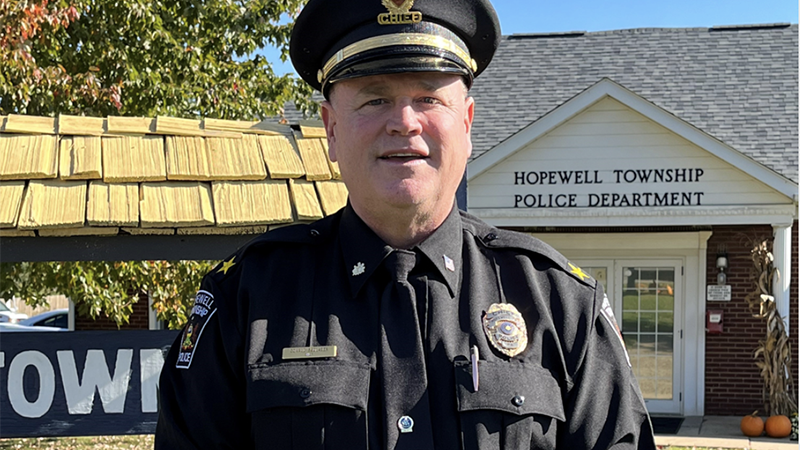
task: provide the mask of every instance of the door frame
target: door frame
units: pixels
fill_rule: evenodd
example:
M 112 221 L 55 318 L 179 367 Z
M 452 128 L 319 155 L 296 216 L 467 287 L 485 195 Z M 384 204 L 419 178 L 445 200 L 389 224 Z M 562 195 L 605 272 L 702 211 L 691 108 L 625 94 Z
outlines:
M 683 327 L 681 374 L 683 382 L 682 397 L 680 414 L 686 416 L 704 416 L 705 386 L 705 296 L 706 284 L 707 242 L 711 235 L 712 231 L 695 231 L 697 232 L 619 233 L 529 233 L 552 246 L 573 261 L 592 261 L 614 259 L 635 259 L 639 260 L 668 259 L 681 259 L 683 263 L 683 308 L 681 320 Z
M 668 400 L 649 399 L 645 398 L 645 402 L 648 410 L 651 414 L 681 414 L 683 409 L 681 404 L 685 385 L 684 380 L 685 373 L 682 368 L 684 364 L 683 355 L 684 340 L 682 334 L 684 328 L 683 323 L 684 298 L 683 281 L 685 275 L 681 275 L 681 270 L 685 265 L 685 260 L 678 258 L 662 259 L 658 258 L 638 259 L 621 259 L 613 259 L 615 281 L 614 304 L 614 312 L 619 315 L 618 323 L 622 324 L 622 305 L 624 288 L 622 284 L 623 272 L 623 267 L 671 268 L 675 271 L 674 276 L 674 297 L 673 312 L 674 316 L 673 331 L 673 372 L 672 399 Z

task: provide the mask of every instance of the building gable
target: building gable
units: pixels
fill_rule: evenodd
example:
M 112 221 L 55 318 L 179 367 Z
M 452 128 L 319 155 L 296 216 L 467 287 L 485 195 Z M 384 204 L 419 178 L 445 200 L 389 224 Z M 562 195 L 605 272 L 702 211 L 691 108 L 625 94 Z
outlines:
M 797 185 L 785 178 L 610 80 L 604 79 L 470 163 L 468 167 L 468 203 L 471 212 L 497 225 L 521 225 L 536 217 L 545 219 L 548 226 L 569 225 L 652 224 L 657 217 L 659 224 L 696 224 L 701 211 L 708 220 L 741 221 L 747 216 L 759 215 L 773 220 L 778 216 L 791 216 L 796 199 Z
M 476 101 L 476 115 L 473 130 L 473 158 L 477 158 L 514 134 L 564 103 L 604 77 L 612 79 L 667 111 L 797 183 L 798 128 L 797 81 L 798 26 L 787 24 L 758 24 L 697 28 L 643 28 L 594 32 L 556 33 L 539 33 L 505 36 L 489 68 L 476 80 L 471 92 Z

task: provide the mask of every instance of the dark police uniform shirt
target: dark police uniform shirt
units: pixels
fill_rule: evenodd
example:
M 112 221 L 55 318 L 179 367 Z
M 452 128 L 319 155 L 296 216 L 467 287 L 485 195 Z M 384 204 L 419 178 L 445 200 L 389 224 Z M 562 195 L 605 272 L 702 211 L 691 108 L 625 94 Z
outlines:
M 156 435 L 156 448 L 375 449 L 383 447 L 380 382 L 392 387 L 394 381 L 377 379 L 379 299 L 387 277 L 377 268 L 391 249 L 348 208 L 313 224 L 279 228 L 252 241 L 206 276 L 189 323 L 171 348 L 160 379 L 160 414 Z M 603 315 L 603 288 L 550 247 L 529 236 L 494 228 L 455 208 L 443 225 L 414 249 L 424 256 L 411 274 L 426 282 L 427 292 L 417 292 L 419 320 L 424 343 L 434 442 L 437 449 L 655 449 L 651 425 L 615 325 Z M 486 337 L 481 316 L 494 302 L 515 304 L 528 328 L 528 347 L 514 358 L 501 354 Z M 283 348 L 337 345 L 337 357 L 282 360 Z M 471 346 L 479 347 L 479 391 L 473 389 L 469 358 Z

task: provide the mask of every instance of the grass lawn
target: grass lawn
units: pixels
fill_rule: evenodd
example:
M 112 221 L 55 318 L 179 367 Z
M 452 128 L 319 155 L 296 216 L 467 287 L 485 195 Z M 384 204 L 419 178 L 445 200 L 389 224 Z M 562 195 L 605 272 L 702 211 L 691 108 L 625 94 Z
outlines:
M 659 445 L 658 449 L 663 450 L 745 450 L 743 449 L 718 448 L 715 447 L 713 448 L 705 447 L 682 447 L 674 446 L 660 447 Z
M 127 435 L 125 436 L 68 437 L 58 438 L 35 438 L 13 439 L 0 439 L 0 449 L 5 450 L 21 450 L 25 449 L 48 450 L 89 450 L 93 449 L 108 450 L 144 450 L 153 448 L 153 435 Z
M 107 450 L 141 450 L 153 448 L 153 435 L 130 435 L 128 436 L 109 436 L 62 438 L 36 438 L 14 439 L 0 439 L 0 450 L 19 450 L 28 449 L 45 450 L 92 450 L 96 449 Z M 735 449 L 724 449 L 701 447 L 683 447 L 670 446 L 666 447 L 659 447 L 660 450 L 737 450 Z

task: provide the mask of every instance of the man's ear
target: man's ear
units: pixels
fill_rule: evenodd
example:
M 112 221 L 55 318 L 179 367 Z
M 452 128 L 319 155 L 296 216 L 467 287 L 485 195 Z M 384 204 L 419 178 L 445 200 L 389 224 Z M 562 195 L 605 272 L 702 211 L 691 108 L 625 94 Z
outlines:
M 329 156 L 332 162 L 337 162 L 336 151 L 335 127 L 336 123 L 335 112 L 329 100 L 326 100 L 321 103 L 321 115 L 327 137 L 329 150 Z
M 472 152 L 471 133 L 472 123 L 473 125 L 475 102 L 473 97 L 469 96 L 465 99 L 466 104 L 464 120 L 465 130 L 467 135 L 468 147 L 468 158 Z

